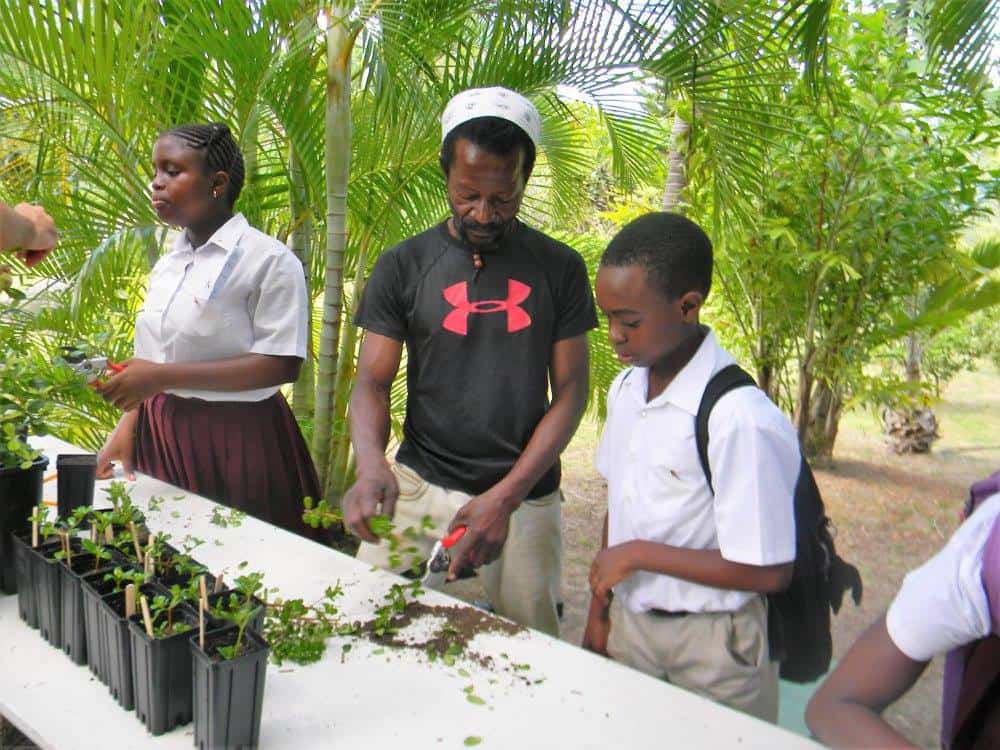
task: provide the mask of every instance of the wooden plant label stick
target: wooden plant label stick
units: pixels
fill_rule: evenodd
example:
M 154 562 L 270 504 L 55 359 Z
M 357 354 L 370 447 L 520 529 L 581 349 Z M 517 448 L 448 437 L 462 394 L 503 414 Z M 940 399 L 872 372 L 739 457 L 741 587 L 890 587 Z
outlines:
M 153 563 L 152 550 L 147 549 L 144 560 L 144 571 L 147 576 L 150 576 L 154 574 Z
M 224 587 L 224 582 L 223 577 L 221 574 L 215 579 L 214 589 L 214 593 L 220 593 Z
M 203 574 L 199 576 L 199 582 L 200 600 L 207 608 L 207 589 L 205 581 L 205 575 Z
M 135 584 L 131 583 L 125 587 L 125 605 L 126 617 L 130 617 L 135 614 L 136 604 L 136 588 Z
M 112 544 L 114 540 L 114 530 L 110 524 L 106 526 L 104 531 L 105 541 L 108 544 Z
M 32 518 L 32 547 L 37 548 L 39 544 L 39 528 L 38 511 Z
M 144 623 L 147 634 L 150 638 L 154 638 L 154 634 L 152 620 L 146 597 L 145 595 L 140 595 L 139 599 Z
M 206 601 L 203 597 L 199 602 L 199 645 L 202 651 L 204 651 L 205 645 L 204 641 L 205 631 L 205 615 Z
M 97 529 L 95 525 L 91 525 L 90 530 L 90 541 L 95 544 L 97 543 Z
M 133 541 L 136 554 L 137 560 L 142 560 L 143 558 L 142 552 L 140 546 L 135 522 L 132 520 L 129 524 L 129 528 Z

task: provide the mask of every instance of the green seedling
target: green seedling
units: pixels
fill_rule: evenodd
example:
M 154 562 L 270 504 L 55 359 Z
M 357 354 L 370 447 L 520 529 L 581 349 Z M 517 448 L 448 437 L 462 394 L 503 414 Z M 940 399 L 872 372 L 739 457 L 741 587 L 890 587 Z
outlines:
M 324 498 L 316 505 L 312 497 L 307 496 L 303 500 L 305 510 L 302 517 L 304 522 L 313 528 L 320 528 L 327 529 L 334 525 L 342 523 L 342 515 L 339 510 L 331 505 Z
M 190 600 L 190 592 L 175 584 L 170 587 L 170 596 L 156 595 L 149 604 L 152 620 L 154 638 L 162 638 L 189 631 L 192 627 L 184 622 L 174 622 L 174 612 L 176 607 Z
M 95 543 L 88 539 L 84 539 L 82 542 L 83 549 L 94 556 L 94 564 L 93 573 L 99 570 L 101 562 L 112 559 L 112 552 L 102 545 Z
M 249 624 L 260 612 L 263 606 L 254 598 L 259 590 L 263 596 L 263 573 L 255 572 L 239 577 L 234 581 L 237 591 L 232 592 L 213 608 L 213 615 L 230 622 L 238 628 L 235 642 L 229 646 L 219 646 L 218 651 L 223 658 L 228 660 L 234 659 L 242 653 L 242 647 L 245 630 Z
M 124 590 L 127 585 L 134 584 L 137 588 L 147 582 L 148 578 L 142 571 L 126 570 L 120 567 L 115 567 L 113 571 L 104 575 L 103 581 L 114 581 L 113 593 L 116 593 Z
M 235 528 L 241 526 L 246 516 L 244 512 L 234 508 L 225 509 L 223 506 L 216 505 L 213 509 L 210 521 L 212 524 L 223 528 L 231 527 Z

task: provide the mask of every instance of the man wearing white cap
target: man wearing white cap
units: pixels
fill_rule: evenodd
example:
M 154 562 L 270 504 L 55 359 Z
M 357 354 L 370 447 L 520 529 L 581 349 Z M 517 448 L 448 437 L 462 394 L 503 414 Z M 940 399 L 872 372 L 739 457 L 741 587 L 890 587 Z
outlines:
M 358 469 L 357 481 L 344 498 L 345 522 L 363 541 L 357 557 L 374 565 L 402 570 L 408 566 L 410 540 L 424 558 L 447 530 L 468 529 L 452 551 L 451 579 L 466 567 L 479 568 L 487 595 L 500 614 L 553 635 L 558 634 L 557 604 L 561 571 L 560 455 L 577 427 L 589 393 L 587 333 L 597 322 L 585 264 L 577 252 L 516 219 L 542 130 L 538 112 L 525 96 L 497 87 L 465 91 L 452 98 L 442 117 L 441 162 L 452 216 L 447 220 L 383 253 L 374 267 L 354 322 L 365 329 L 351 405 L 351 428 Z M 389 428 L 389 391 L 400 363 L 404 343 L 407 349 L 407 406 L 403 442 L 392 464 L 385 457 Z M 379 512 L 393 516 L 397 533 L 410 528 L 401 560 L 380 544 L 366 522 Z

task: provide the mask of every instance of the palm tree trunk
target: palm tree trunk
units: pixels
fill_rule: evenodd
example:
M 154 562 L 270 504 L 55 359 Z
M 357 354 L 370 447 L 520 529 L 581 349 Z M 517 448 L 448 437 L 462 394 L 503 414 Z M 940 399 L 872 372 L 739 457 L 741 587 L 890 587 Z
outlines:
M 311 258 L 311 245 L 313 224 L 307 209 L 308 202 L 305 181 L 300 162 L 294 147 L 290 142 L 289 147 L 289 178 L 290 182 L 289 197 L 292 224 L 288 240 L 290 248 L 303 265 L 308 281 Z M 314 361 L 312 351 L 312 296 L 310 292 L 308 310 L 308 327 L 306 357 L 302 365 L 299 376 L 293 387 L 293 412 L 298 420 L 311 419 L 314 413 L 315 377 Z
M 668 174 L 663 196 L 662 205 L 664 211 L 676 211 L 682 195 L 688 184 L 686 164 L 691 126 L 679 114 L 675 113 L 671 137 L 671 149 L 668 156 Z
M 312 451 L 322 488 L 326 486 L 334 408 L 335 378 L 337 371 L 343 296 L 343 270 L 346 241 L 346 202 L 351 153 L 350 64 L 353 41 L 348 25 L 349 6 L 338 3 L 332 6 L 326 35 L 327 47 L 327 81 L 325 127 L 325 162 L 327 205 L 327 233 L 324 292 L 319 355 L 317 365 L 316 407 L 313 432 Z

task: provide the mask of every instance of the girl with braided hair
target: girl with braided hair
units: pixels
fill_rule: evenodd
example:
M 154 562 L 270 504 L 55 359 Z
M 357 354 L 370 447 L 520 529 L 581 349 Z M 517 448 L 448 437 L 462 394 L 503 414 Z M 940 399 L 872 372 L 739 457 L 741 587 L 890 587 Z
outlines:
M 153 148 L 152 206 L 161 220 L 184 230 L 168 253 L 161 257 L 150 274 L 148 293 L 135 328 L 135 356 L 98 388 L 103 397 L 125 412 L 98 455 L 98 477 L 111 477 L 113 461 L 120 461 L 130 480 L 135 469 L 313 539 L 320 534 L 301 522 L 303 496 L 320 496 L 316 472 L 297 424 L 278 386 L 295 380 L 306 352 L 308 299 L 302 265 L 284 244 L 251 227 L 234 206 L 244 182 L 244 159 L 228 127 L 218 124 L 178 126 L 160 135 Z

